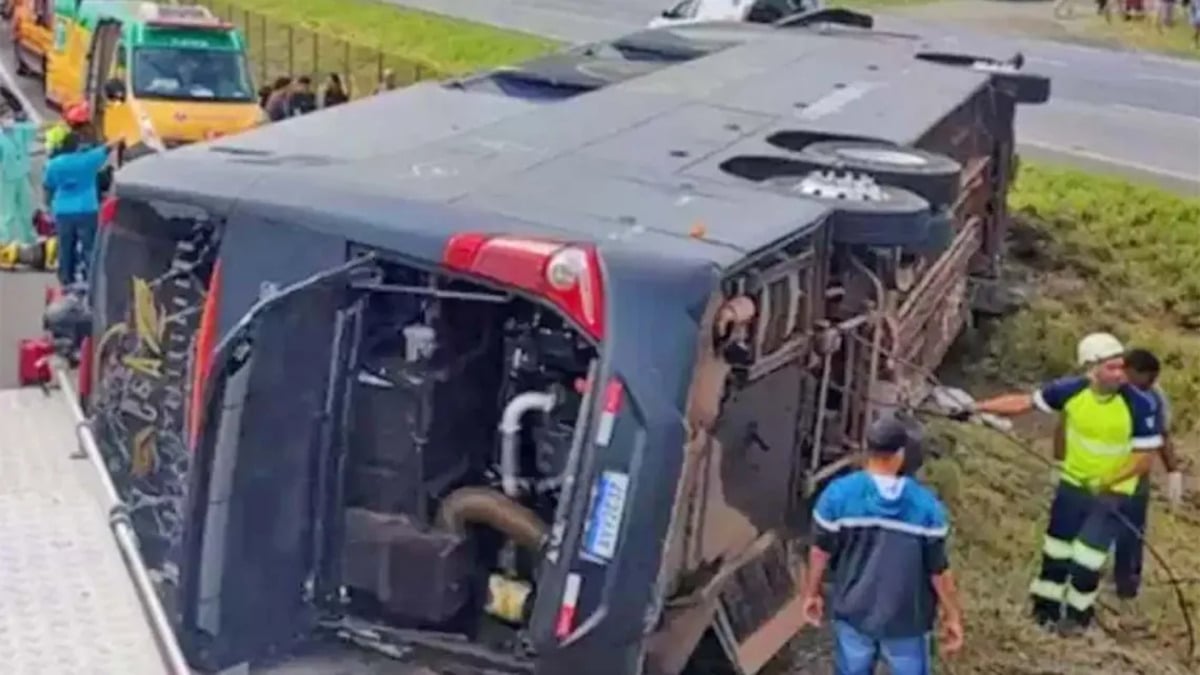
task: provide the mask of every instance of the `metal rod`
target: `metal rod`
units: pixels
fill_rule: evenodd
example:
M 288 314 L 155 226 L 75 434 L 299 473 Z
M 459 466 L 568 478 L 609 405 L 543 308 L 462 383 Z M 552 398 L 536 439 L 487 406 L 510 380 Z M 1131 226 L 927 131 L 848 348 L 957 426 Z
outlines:
M 442 299 L 468 300 L 501 304 L 511 301 L 512 297 L 508 295 L 463 291 L 457 291 L 433 288 L 422 286 L 414 286 L 369 283 L 352 285 L 354 289 L 374 292 L 433 296 Z
M 56 363 L 54 368 L 55 378 L 69 406 L 76 425 L 76 434 L 80 447 L 100 478 L 106 501 L 105 507 L 109 510 L 109 523 L 144 610 L 147 615 L 162 658 L 171 675 L 187 675 L 191 674 L 168 618 L 150 578 L 138 547 L 136 537 L 119 495 L 104 463 L 92 430 L 85 417 L 67 369 L 60 363 Z
M 816 423 L 814 431 L 813 455 L 810 463 L 809 476 L 815 475 L 820 463 L 822 455 L 822 445 L 824 441 L 824 433 L 825 419 L 827 412 L 826 408 L 831 376 L 833 350 L 827 350 L 824 355 L 822 373 L 818 395 Z M 811 494 L 812 483 L 808 487 L 809 494 Z

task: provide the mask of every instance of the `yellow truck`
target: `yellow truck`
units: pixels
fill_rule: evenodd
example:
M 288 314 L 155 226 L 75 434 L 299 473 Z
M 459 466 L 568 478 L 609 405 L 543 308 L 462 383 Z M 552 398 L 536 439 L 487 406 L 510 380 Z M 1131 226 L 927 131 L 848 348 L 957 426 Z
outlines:
M 239 30 L 202 7 L 113 0 L 56 0 L 54 42 L 47 59 L 45 86 L 47 102 L 62 108 L 81 101 L 90 104 L 96 128 L 107 142 L 123 140 L 131 156 L 231 134 L 256 126 L 265 120 L 247 64 L 245 42 Z

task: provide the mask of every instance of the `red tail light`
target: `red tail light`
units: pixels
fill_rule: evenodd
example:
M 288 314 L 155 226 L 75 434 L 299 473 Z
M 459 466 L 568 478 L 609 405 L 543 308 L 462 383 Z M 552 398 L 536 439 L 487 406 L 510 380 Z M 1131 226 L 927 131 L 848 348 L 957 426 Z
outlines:
M 602 340 L 604 333 L 604 304 L 603 283 L 597 254 L 593 246 L 539 240 L 492 236 L 476 233 L 465 233 L 451 237 L 444 252 L 443 264 L 450 269 L 466 272 L 527 291 L 555 305 L 594 338 Z
M 117 197 L 110 196 L 105 199 L 101 205 L 99 213 L 99 223 L 100 227 L 104 227 L 110 224 L 115 220 L 117 209 Z
M 218 313 L 221 276 L 221 268 L 219 260 L 214 267 L 200 318 L 195 347 L 193 378 L 187 420 L 189 447 L 194 449 L 198 439 L 203 417 L 204 388 L 212 366 L 213 352 L 216 346 Z

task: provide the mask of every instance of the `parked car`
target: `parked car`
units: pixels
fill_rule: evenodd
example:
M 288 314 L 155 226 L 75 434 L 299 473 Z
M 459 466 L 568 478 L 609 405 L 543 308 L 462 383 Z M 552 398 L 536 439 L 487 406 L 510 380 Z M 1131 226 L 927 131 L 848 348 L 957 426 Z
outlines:
M 821 0 L 683 0 L 665 10 L 648 25 L 653 28 L 716 21 L 749 21 L 761 23 L 770 23 L 790 15 L 823 8 L 825 3 Z

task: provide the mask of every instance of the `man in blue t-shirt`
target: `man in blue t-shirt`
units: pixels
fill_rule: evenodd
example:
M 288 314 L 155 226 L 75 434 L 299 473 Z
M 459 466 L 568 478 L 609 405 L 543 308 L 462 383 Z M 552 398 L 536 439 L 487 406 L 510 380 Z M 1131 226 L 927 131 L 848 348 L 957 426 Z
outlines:
M 1150 351 L 1143 349 L 1132 349 L 1125 356 L 1125 370 L 1130 383 L 1154 402 L 1159 418 L 1158 426 L 1163 440 L 1158 452 L 1167 472 L 1167 497 L 1170 504 L 1176 507 L 1182 498 L 1183 476 L 1169 436 L 1170 413 L 1168 399 L 1157 383 L 1161 368 L 1158 358 Z M 1142 476 L 1131 498 L 1126 504 L 1125 517 L 1139 532 L 1127 527 L 1122 527 L 1116 542 L 1113 567 L 1113 574 L 1118 597 L 1129 600 L 1137 596 L 1140 588 L 1143 558 L 1143 536 L 1148 518 L 1150 486 L 1149 476 Z
M 913 443 L 912 428 L 894 416 L 885 416 L 870 426 L 867 439 L 868 453 L 863 469 L 837 479 L 822 491 L 813 513 L 815 540 L 809 555 L 809 568 L 805 578 L 803 606 L 807 622 L 819 626 L 826 612 L 822 584 L 828 568 L 831 578 L 830 601 L 836 642 L 836 674 L 841 675 L 871 675 L 878 654 L 887 661 L 894 675 L 927 675 L 931 672 L 930 635 L 940 607 L 943 620 L 943 653 L 953 653 L 963 645 L 962 614 L 946 553 L 947 512 L 933 493 L 910 476 L 900 476 L 907 448 Z

